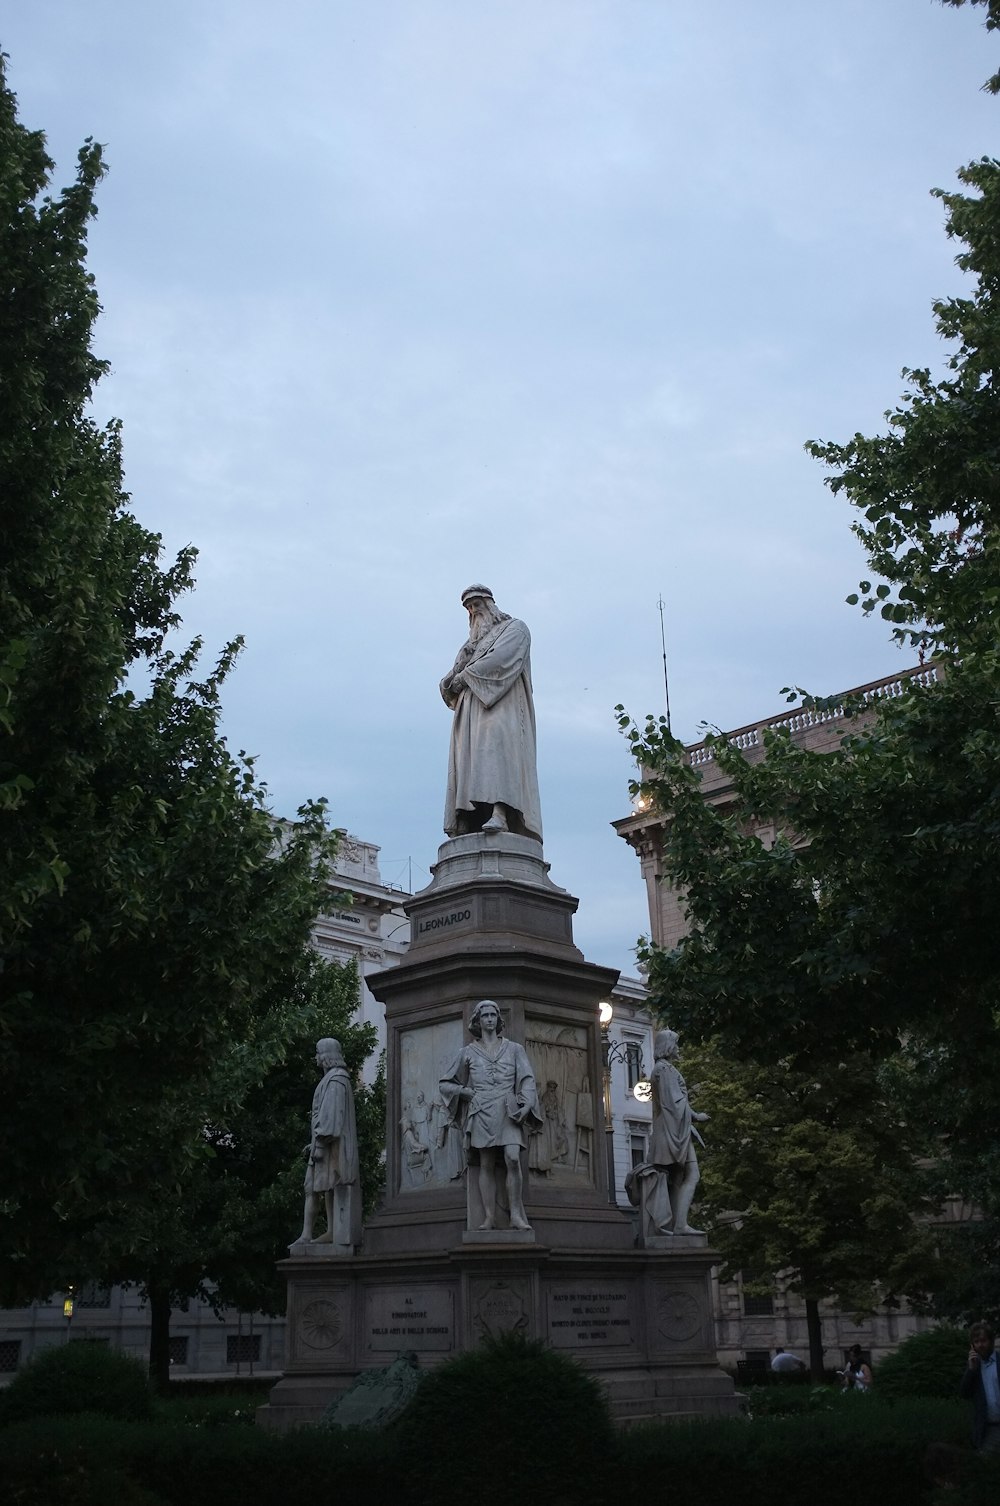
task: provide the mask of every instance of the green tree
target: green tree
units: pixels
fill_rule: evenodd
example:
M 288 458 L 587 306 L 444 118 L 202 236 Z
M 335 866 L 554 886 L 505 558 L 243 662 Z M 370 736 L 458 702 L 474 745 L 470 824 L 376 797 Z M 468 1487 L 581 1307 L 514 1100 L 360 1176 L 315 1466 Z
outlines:
M 335 850 L 322 802 L 305 806 L 292 826 L 276 827 L 250 758 L 231 755 L 219 731 L 221 687 L 241 644 L 227 644 L 209 674 L 198 677 L 199 643 L 176 653 L 166 643 L 179 621 L 175 601 L 192 584 L 193 550 L 162 568 L 159 539 L 132 516 L 122 482 L 118 427 L 95 425 L 88 406 L 103 367 L 90 348 L 98 301 L 85 261 L 87 231 L 103 166 L 100 148 L 89 141 L 80 152 L 76 182 L 57 196 L 44 196 L 52 166 L 41 134 L 21 126 L 5 74 L 0 72 L 0 790 L 0 925 L 0 1074 L 9 1086 L 0 1103 L 0 1302 L 24 1302 L 81 1275 L 159 1281 L 167 1209 L 183 1210 L 168 1286 L 177 1291 L 188 1222 L 200 1272 L 222 1282 L 217 1238 L 205 1237 L 214 1199 L 221 1215 L 236 1179 L 220 1178 L 241 1108 L 288 1056 L 290 1043 L 314 1032 L 324 990 L 308 943 L 312 922 L 328 897 L 328 869 Z M 371 1044 L 359 1037 L 344 1047 L 358 1055 Z
M 319 1037 L 333 1034 L 342 1042 L 348 1067 L 356 1077 L 377 1041 L 374 1027 L 352 1023 L 358 996 L 357 968 L 311 957 L 293 996 L 272 1002 L 251 1038 L 233 1042 L 218 1056 L 215 1073 L 202 1086 L 185 1123 L 174 1114 L 171 1132 L 188 1137 L 187 1159 L 181 1174 L 170 1174 L 177 1152 L 164 1160 L 165 1179 L 155 1175 L 142 1186 L 130 1183 L 101 1217 L 80 1234 L 74 1250 L 77 1272 L 98 1273 L 105 1283 L 137 1286 L 149 1302 L 151 1327 L 150 1369 L 161 1389 L 169 1380 L 169 1336 L 172 1311 L 192 1297 L 207 1301 L 221 1314 L 226 1308 L 283 1313 L 286 1288 L 275 1267 L 300 1228 L 310 1104 L 317 1077 L 314 1048 Z M 384 1143 L 384 1112 L 376 1134 L 363 1118 L 375 1090 L 358 1087 L 359 1133 L 369 1163 L 363 1168 L 363 1191 L 372 1198 L 378 1191 L 378 1169 L 369 1164 Z
M 962 1238 L 982 1263 L 979 1285 L 1000 1279 L 1000 1096 L 994 1066 L 1000 1045 L 1000 653 L 996 613 L 1000 597 L 1000 415 L 996 378 L 1000 359 L 1000 162 L 983 159 L 958 174 L 967 192 L 942 193 L 948 234 L 964 245 L 956 261 L 969 278 L 965 292 L 934 304 L 937 329 L 949 348 L 943 377 L 907 370 L 907 389 L 882 435 L 808 446 L 834 472 L 828 483 L 858 510 L 855 526 L 879 583 L 864 582 L 854 600 L 889 623 L 899 639 L 933 655 L 933 669 L 910 680 L 898 698 L 842 704 L 860 719 L 831 753 L 807 752 L 784 731 L 765 734 L 765 758 L 754 765 L 720 733 L 708 736 L 709 751 L 732 781 L 736 807 L 727 812 L 705 805 L 698 775 L 661 719 L 637 728 L 618 708 L 649 797 L 667 818 L 663 872 L 685 894 L 690 933 L 675 951 L 650 953 L 652 999 L 691 1040 L 715 1037 L 726 1056 L 811 1071 L 863 1051 L 875 1061 L 901 1057 L 903 1105 L 936 1135 L 938 1192 L 961 1192 L 987 1215 L 976 1236 Z M 837 702 L 804 697 L 803 710 L 827 715 Z M 771 848 L 753 834 L 765 823 L 783 833 Z
M 919 1127 L 903 1123 L 896 1103 L 867 1057 L 854 1057 L 805 1072 L 781 1058 L 767 1065 L 726 1059 L 712 1042 L 685 1051 L 685 1074 L 697 1078 L 697 1106 L 710 1114 L 698 1193 L 699 1216 L 708 1221 L 730 1277 L 740 1270 L 781 1276 L 786 1288 L 805 1300 L 812 1377 L 821 1382 L 824 1371 L 820 1302 L 830 1299 L 847 1312 L 870 1313 L 902 1292 L 919 1293 L 934 1279 L 936 1246 L 929 1231 L 914 1223 L 914 1215 L 930 1209 L 916 1156 L 927 1148 Z
M 984 24 L 988 31 L 1000 30 L 1000 0 L 968 0 L 972 5 L 987 7 L 987 18 Z M 982 87 L 993 94 L 1000 93 L 1000 72 L 990 77 Z M 943 4 L 960 7 L 967 3 L 967 0 L 942 0 Z

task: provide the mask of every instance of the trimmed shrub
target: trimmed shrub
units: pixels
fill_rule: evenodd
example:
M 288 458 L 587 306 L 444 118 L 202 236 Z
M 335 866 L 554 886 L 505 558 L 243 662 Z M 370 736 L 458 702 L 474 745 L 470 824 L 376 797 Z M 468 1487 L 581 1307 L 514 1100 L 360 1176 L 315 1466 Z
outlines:
M 168 1506 L 163 1497 L 138 1482 L 125 1459 L 119 1457 L 118 1445 L 125 1431 L 124 1426 L 88 1416 L 64 1421 L 48 1418 L 13 1425 L 4 1432 L 1 1448 L 4 1500 L 23 1506 L 107 1506 Z
M 214 1394 L 198 1393 L 191 1395 L 178 1395 L 171 1390 L 167 1395 L 154 1399 L 154 1418 L 166 1424 L 199 1427 L 250 1427 L 254 1425 L 256 1409 L 266 1397 L 266 1392 L 256 1395 L 244 1392 L 234 1393 L 218 1388 Z
M 875 1377 L 875 1385 L 879 1397 L 890 1399 L 909 1397 L 955 1397 L 967 1362 L 969 1343 L 966 1331 L 955 1327 L 943 1326 L 913 1336 L 902 1343 L 897 1350 L 879 1363 Z
M 152 1422 L 130 1423 L 85 1415 L 15 1424 L 4 1431 L 0 1448 L 1 1499 L 26 1506 L 287 1506 L 294 1502 L 337 1500 L 337 1506 L 369 1506 L 382 1500 L 412 1506 L 413 1498 L 396 1485 L 381 1436 L 355 1430 L 337 1435 L 315 1429 L 302 1429 L 283 1436 L 242 1428 L 196 1428 Z M 105 1496 L 87 1494 L 92 1481 L 106 1484 Z M 79 1498 L 68 1491 L 79 1487 Z
M 751 1418 L 798 1415 L 809 1412 L 832 1410 L 841 1402 L 841 1393 L 832 1387 L 825 1385 L 812 1385 L 791 1387 L 766 1385 L 759 1387 L 748 1387 L 741 1393 L 745 1398 L 745 1414 Z
M 967 1435 L 967 1421 L 961 1402 L 911 1401 L 888 1405 L 871 1395 L 848 1396 L 835 1409 L 803 1415 L 746 1420 L 647 1425 L 627 1432 L 621 1437 L 614 1506 L 648 1506 L 651 1483 L 661 1484 L 673 1506 L 773 1506 L 778 1495 L 808 1501 L 809 1506 L 841 1506 L 863 1481 L 863 1495 L 883 1506 L 912 1506 L 928 1499 L 923 1463 L 929 1439 L 961 1445 Z
M 515 1333 L 502 1335 L 441 1364 L 422 1381 L 413 1401 L 385 1436 L 395 1447 L 398 1476 L 408 1487 L 407 1500 L 434 1502 L 436 1506 L 510 1506 L 511 1497 L 525 1488 L 548 1506 L 587 1506 L 615 1499 L 616 1489 L 609 1475 L 618 1442 L 601 1385 L 572 1359 Z
M 0 1396 L 0 1424 L 5 1425 L 37 1417 L 88 1412 L 119 1419 L 143 1420 L 152 1416 L 152 1395 L 146 1371 L 139 1361 L 101 1344 L 80 1341 L 37 1351 Z

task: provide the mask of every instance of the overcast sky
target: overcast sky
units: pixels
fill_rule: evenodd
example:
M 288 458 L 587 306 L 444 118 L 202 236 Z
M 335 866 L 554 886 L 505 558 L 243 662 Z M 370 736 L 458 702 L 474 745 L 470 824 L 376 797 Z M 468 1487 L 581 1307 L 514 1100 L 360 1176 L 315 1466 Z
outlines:
M 95 346 L 112 364 L 97 406 L 123 420 L 126 476 L 136 513 L 173 551 L 190 541 L 200 549 L 197 590 L 185 600 L 185 632 L 203 634 L 209 653 L 239 633 L 247 645 L 224 696 L 231 745 L 254 752 L 279 814 L 326 794 L 334 823 L 380 845 L 383 877 L 420 888 L 441 841 L 449 720 L 436 686 L 467 632 L 460 591 L 479 580 L 531 628 L 545 847 L 554 880 L 582 898 L 575 936 L 590 960 L 634 973 L 633 943 L 648 924 L 637 859 L 607 824 L 629 810 L 630 761 L 612 712 L 619 700 L 639 719 L 664 707 L 658 598 L 664 599 L 674 731 L 693 742 L 703 721 L 731 728 L 781 710 L 786 683 L 830 693 L 906 667 L 884 630 L 843 603 L 864 571 L 846 503 L 831 497 L 803 442 L 877 431 L 902 389 L 900 367 L 941 362 L 929 304 L 961 287 L 932 186 L 953 187 L 959 165 L 998 150 L 1000 103 L 980 91 L 1000 52 L 978 9 L 949 10 L 928 0 L 341 0 L 7 0 L 0 38 L 25 125 L 46 130 L 61 187 L 86 136 L 106 143 L 109 168 L 89 257 L 104 308 Z

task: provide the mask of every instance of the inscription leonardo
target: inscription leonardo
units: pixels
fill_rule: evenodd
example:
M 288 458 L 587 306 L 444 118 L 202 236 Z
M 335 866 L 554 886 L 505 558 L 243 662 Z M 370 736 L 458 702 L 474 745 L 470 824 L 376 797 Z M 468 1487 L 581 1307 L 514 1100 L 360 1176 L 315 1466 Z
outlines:
M 471 919 L 471 908 L 467 908 L 445 915 L 436 916 L 421 922 L 418 927 L 418 935 L 442 929 L 467 921 Z

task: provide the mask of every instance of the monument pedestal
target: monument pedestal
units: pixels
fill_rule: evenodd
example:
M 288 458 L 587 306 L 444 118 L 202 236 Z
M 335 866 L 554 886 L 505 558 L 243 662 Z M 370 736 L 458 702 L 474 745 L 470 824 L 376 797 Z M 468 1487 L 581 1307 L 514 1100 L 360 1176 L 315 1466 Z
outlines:
M 635 1220 L 619 1208 L 608 1182 L 598 1004 L 618 981 L 616 972 L 587 963 L 571 939 L 577 900 L 550 881 L 540 842 L 506 833 L 482 832 L 443 843 L 430 885 L 406 904 L 413 938 L 404 963 L 367 981 L 386 1009 L 388 1094 L 385 1196 L 365 1227 L 362 1249 L 351 1259 L 317 1259 L 312 1249 L 280 1263 L 288 1284 L 287 1368 L 257 1420 L 276 1428 L 314 1419 L 366 1369 L 389 1364 L 401 1352 L 414 1351 L 425 1366 L 478 1344 L 485 1335 L 515 1329 L 575 1355 L 607 1385 L 612 1412 L 619 1421 L 735 1411 L 733 1385 L 716 1360 L 707 1240 L 684 1237 L 637 1249 Z M 531 1231 L 479 1229 L 478 1193 L 438 1085 L 468 1040 L 465 1023 L 474 1004 L 484 998 L 497 1002 L 506 1035 L 523 1046 L 534 1068 L 543 1125 L 521 1154 L 524 1200 Z

